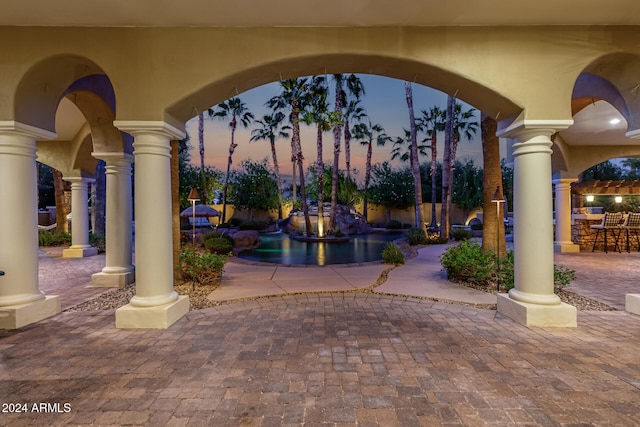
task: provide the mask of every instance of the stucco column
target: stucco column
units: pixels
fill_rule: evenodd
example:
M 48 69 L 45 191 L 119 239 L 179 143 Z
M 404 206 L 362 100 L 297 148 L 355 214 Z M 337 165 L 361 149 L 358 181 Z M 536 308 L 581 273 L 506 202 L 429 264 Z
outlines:
M 79 258 L 97 255 L 97 249 L 92 247 L 89 243 L 89 222 L 88 199 L 88 186 L 94 180 L 89 178 L 79 177 L 65 177 L 65 179 L 71 183 L 71 229 L 72 243 L 70 247 L 64 250 L 62 254 L 64 258 Z
M 136 228 L 135 251 L 136 281 L 136 294 L 127 305 L 116 311 L 116 327 L 121 328 L 166 328 L 189 311 L 188 297 L 178 295 L 173 289 L 172 218 L 170 160 L 170 139 L 182 139 L 185 135 L 177 129 L 163 122 L 114 122 L 116 127 L 134 136 L 135 176 L 135 212 Z
M 15 122 L 0 122 L 0 199 L 2 203 L 0 210 L 0 270 L 6 273 L 0 277 L 0 328 L 13 329 L 44 319 L 61 311 L 58 296 L 46 296 L 39 290 L 38 279 L 38 251 L 36 157 L 36 139 L 52 139 L 55 134 Z
M 577 178 L 566 178 L 562 179 L 555 179 L 552 181 L 555 186 L 555 235 L 554 250 L 557 252 L 580 252 L 580 247 L 572 242 L 571 229 L 571 183 L 576 182 Z
M 567 127 L 570 123 L 556 122 L 526 121 L 517 123 L 504 131 L 500 132 L 500 136 L 514 137 L 513 151 L 514 161 L 514 288 L 507 294 L 498 295 L 498 310 L 520 323 L 530 326 L 576 326 L 577 314 L 575 307 L 562 303 L 554 291 L 554 264 L 551 153 L 552 142 L 550 136 L 557 131 Z
M 133 156 L 125 153 L 93 153 L 93 156 L 106 161 L 106 222 L 105 227 L 106 249 L 105 266 L 100 273 L 92 275 L 92 286 L 97 287 L 122 287 L 134 281 L 134 268 L 132 264 L 132 202 L 131 179 L 131 165 L 133 161 Z

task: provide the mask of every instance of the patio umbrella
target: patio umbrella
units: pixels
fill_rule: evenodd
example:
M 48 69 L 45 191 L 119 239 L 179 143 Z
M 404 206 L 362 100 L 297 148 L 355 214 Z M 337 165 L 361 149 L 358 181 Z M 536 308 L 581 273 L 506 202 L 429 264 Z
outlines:
M 213 217 L 220 216 L 220 212 L 215 209 L 208 206 L 200 204 L 201 205 L 195 205 L 195 216 L 193 211 L 193 207 L 191 206 L 181 212 L 179 216 L 186 217 Z

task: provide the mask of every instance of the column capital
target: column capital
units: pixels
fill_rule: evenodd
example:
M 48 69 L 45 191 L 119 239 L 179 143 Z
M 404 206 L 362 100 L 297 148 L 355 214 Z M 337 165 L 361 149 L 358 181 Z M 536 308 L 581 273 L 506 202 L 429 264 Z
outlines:
M 526 139 L 528 135 L 534 136 L 537 135 L 545 135 L 549 137 L 558 131 L 566 129 L 572 125 L 573 125 L 573 120 L 525 120 L 517 120 L 507 127 L 498 131 L 497 136 L 504 138 Z
M 556 179 L 552 179 L 552 184 L 556 185 L 565 186 L 569 186 L 573 183 L 578 181 L 578 178 L 554 178 Z
M 72 185 L 73 188 L 74 184 L 79 185 L 85 185 L 85 186 L 95 181 L 95 179 L 86 177 L 72 176 L 74 177 L 64 177 L 64 181 L 69 181 Z
M 134 155 L 122 152 L 91 152 L 92 156 L 97 159 L 102 160 L 108 163 L 133 163 L 134 159 Z
M 162 136 L 172 139 L 184 139 L 186 135 L 185 132 L 163 121 L 114 121 L 114 126 L 122 131 L 126 132 L 135 137 L 141 134 L 148 134 Z
M 17 135 L 29 137 L 35 140 L 52 140 L 56 138 L 58 134 L 46 130 L 29 125 L 16 121 L 0 121 L 0 133 L 4 133 L 17 134 Z

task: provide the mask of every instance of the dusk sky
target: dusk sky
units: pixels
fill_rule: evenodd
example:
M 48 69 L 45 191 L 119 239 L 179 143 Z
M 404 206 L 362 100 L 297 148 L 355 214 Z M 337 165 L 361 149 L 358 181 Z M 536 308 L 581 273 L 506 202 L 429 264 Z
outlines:
M 360 75 L 366 91 L 362 104 L 373 124 L 378 123 L 384 127 L 388 135 L 394 138 L 404 134 L 403 128 L 410 128 L 403 81 L 386 77 L 367 75 Z M 226 171 L 230 133 L 228 122 L 205 115 L 205 164 Z M 268 141 L 250 142 L 251 130 L 259 126 L 253 123 L 246 129 L 239 126 L 236 131 L 235 141 L 238 145 L 234 154 L 232 168 L 238 167 L 242 160 L 249 158 L 254 161 L 259 161 L 268 156 L 269 165 L 273 165 Z M 257 120 L 269 111 L 264 104 L 268 99 L 280 93 L 279 83 L 271 83 L 240 94 L 240 99 L 245 102 Z M 446 110 L 446 94 L 422 85 L 413 84 L 414 109 L 416 117 L 420 116 L 420 111 L 436 105 Z M 480 114 L 476 111 L 478 126 L 477 138 L 470 142 L 463 139 L 459 144 L 457 158 L 462 161 L 471 158 L 481 167 L 482 155 L 479 124 Z M 315 127 L 301 125 L 301 138 L 305 160 L 305 169 L 316 161 L 316 138 Z M 366 154 L 366 148 L 357 141 L 352 141 L 351 154 L 351 164 L 360 172 L 355 176 L 359 180 L 363 179 Z M 276 141 L 279 162 L 282 174 L 291 174 L 290 154 L 290 138 Z M 187 129 L 192 147 L 191 160 L 192 164 L 199 164 L 198 143 L 198 126 L 197 117 L 187 123 Z M 382 147 L 373 146 L 373 163 L 390 160 L 392 144 Z M 327 132 L 324 136 L 324 161 L 333 162 L 333 133 Z M 441 162 L 444 134 L 438 136 L 438 157 Z M 340 157 L 341 168 L 344 168 L 344 145 Z M 329 101 L 333 106 L 334 98 L 332 93 Z M 394 161 L 393 166 L 400 166 L 400 161 Z M 463 111 L 471 107 L 463 103 Z M 421 163 L 429 159 L 421 159 Z

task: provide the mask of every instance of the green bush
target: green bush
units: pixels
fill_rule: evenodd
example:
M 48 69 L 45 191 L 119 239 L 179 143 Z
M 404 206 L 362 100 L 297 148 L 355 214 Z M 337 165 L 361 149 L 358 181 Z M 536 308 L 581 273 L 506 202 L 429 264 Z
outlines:
M 514 287 L 514 251 L 507 252 L 507 256 L 497 261 L 495 254 L 489 252 L 483 254 L 481 246 L 477 243 L 466 240 L 455 246 L 448 248 L 441 257 L 441 263 L 447 274 L 449 280 L 463 284 L 469 284 L 490 290 L 496 289 L 499 282 L 500 291 L 507 291 Z M 575 271 L 561 266 L 554 265 L 554 287 L 556 292 L 575 279 Z
M 401 265 L 405 263 L 405 259 L 404 255 L 400 249 L 396 245 L 390 242 L 385 245 L 382 254 L 382 259 L 385 264 Z
M 451 235 L 452 238 L 457 241 L 462 241 L 470 239 L 473 235 L 473 232 L 470 230 L 457 228 L 452 230 Z
M 47 247 L 52 246 L 63 246 L 71 244 L 71 234 L 67 232 L 62 232 L 53 230 L 49 231 L 44 229 L 43 231 L 39 231 L 38 236 L 39 246 Z
M 439 233 L 435 232 L 437 233 L 428 233 L 426 237 L 425 244 L 429 245 L 432 244 L 444 244 L 448 243 L 448 239 L 444 237 L 440 237 Z
M 216 254 L 225 255 L 229 255 L 233 250 L 234 244 L 227 239 L 222 237 L 216 237 L 212 238 L 206 238 L 204 242 L 204 247 L 210 252 Z
M 94 247 L 98 250 L 98 253 L 104 253 L 106 250 L 106 241 L 105 236 L 100 235 L 91 233 L 89 235 L 89 244 Z
M 402 226 L 403 229 L 408 229 L 412 228 L 412 224 L 407 223 L 403 223 Z
M 226 223 L 222 223 L 217 226 L 218 229 L 227 229 L 232 228 L 232 224 L 228 222 L 224 222 Z
M 397 230 L 402 229 L 402 223 L 399 221 L 395 220 L 391 220 L 385 224 L 385 228 L 388 229 L 392 229 Z
M 266 222 L 262 221 L 247 221 L 242 223 L 237 227 L 241 230 L 254 230 L 261 231 L 266 230 L 267 226 Z
M 196 283 L 201 284 L 210 282 L 218 279 L 224 270 L 224 266 L 226 262 L 227 256 L 208 252 L 203 252 L 196 250 L 191 247 L 186 247 L 181 251 L 179 260 L 182 274 L 184 279 L 192 281 L 195 287 Z
M 228 240 L 232 245 L 234 244 L 234 240 L 232 236 L 225 232 L 214 232 L 206 234 L 205 234 L 203 238 L 205 242 L 210 239 L 222 238 Z
M 424 230 L 420 228 L 414 227 L 407 230 L 405 234 L 410 245 L 412 246 L 425 244 L 427 239 L 426 234 Z

